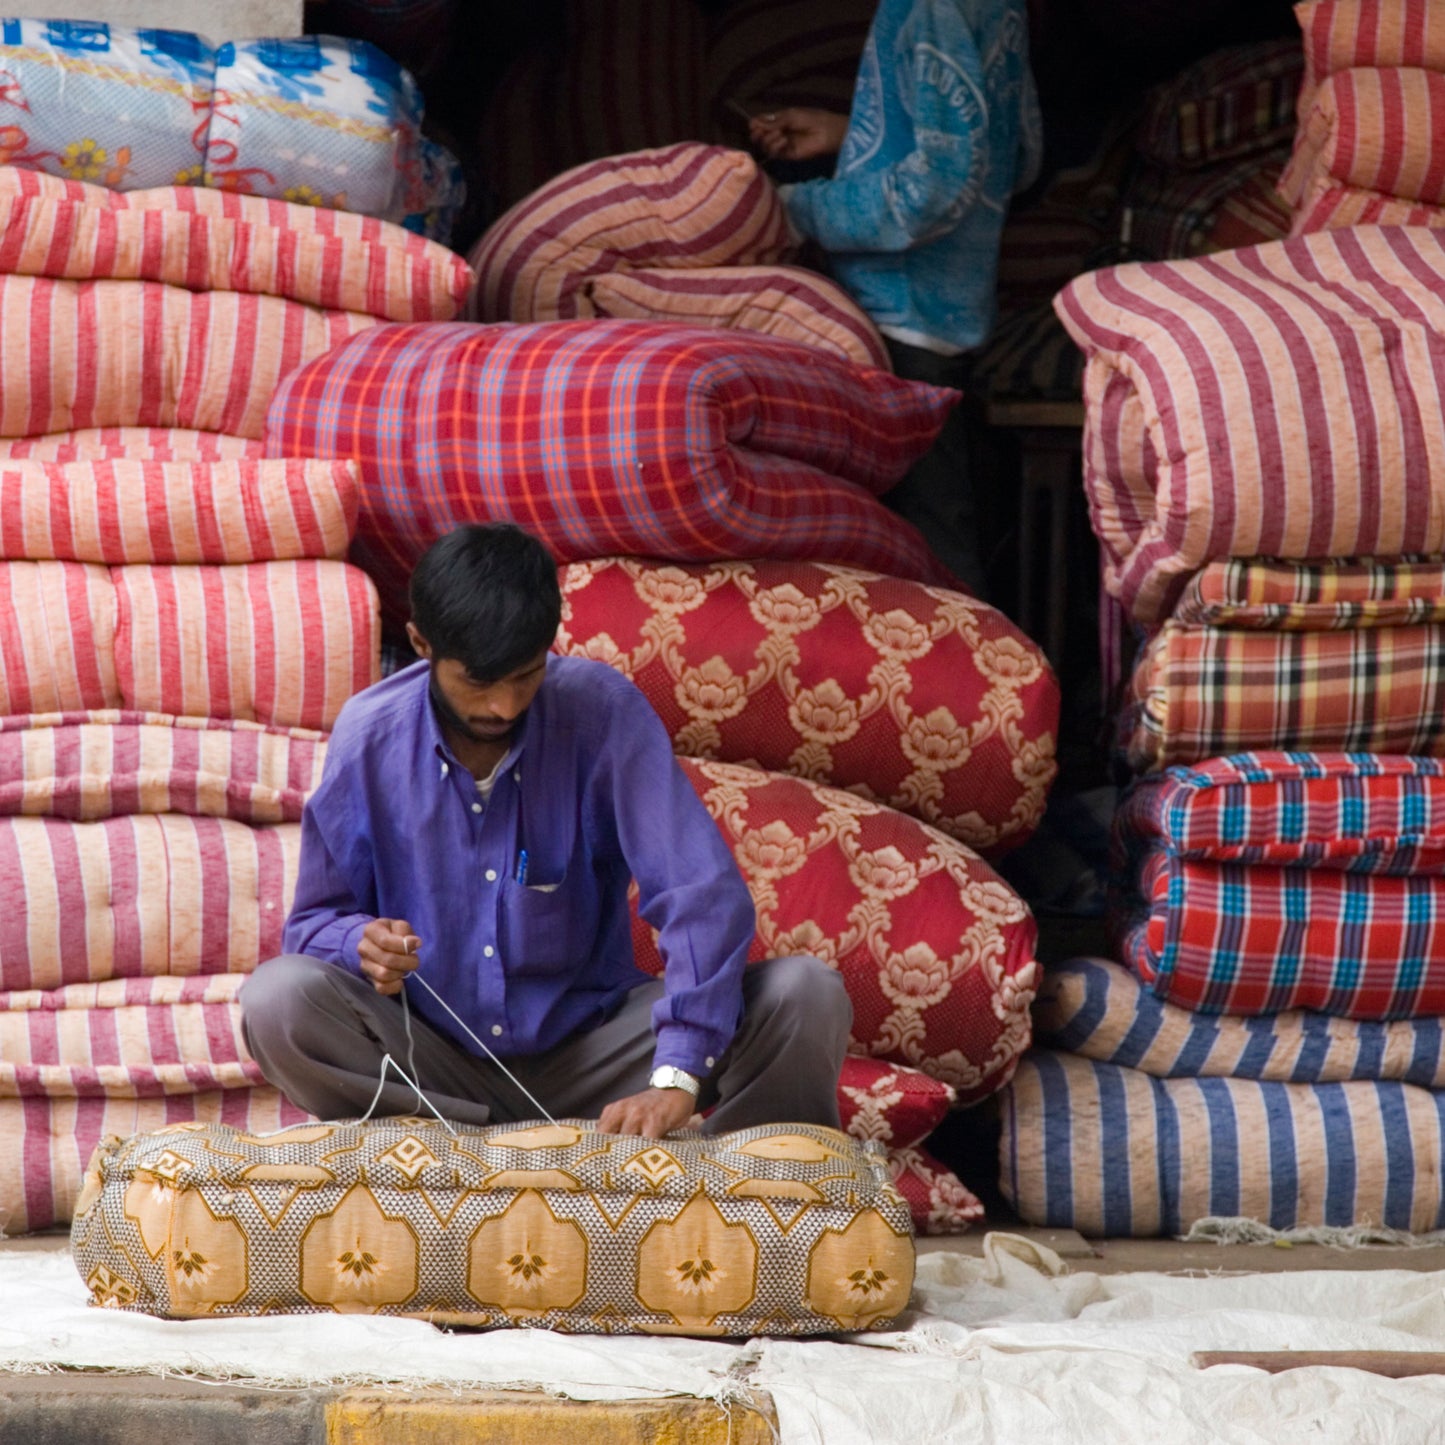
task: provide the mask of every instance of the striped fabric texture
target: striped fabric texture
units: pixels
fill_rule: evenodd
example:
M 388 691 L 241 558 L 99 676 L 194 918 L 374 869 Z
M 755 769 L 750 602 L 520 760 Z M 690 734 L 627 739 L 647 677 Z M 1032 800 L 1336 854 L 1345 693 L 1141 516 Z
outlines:
M 293 561 L 236 566 L 106 567 L 70 562 L 0 562 L 0 714 L 123 709 L 264 722 L 278 726 L 329 729 L 346 698 L 379 679 L 379 621 L 375 590 L 361 570 L 337 561 Z
M 7 920 L 6 939 L 0 950 L 0 990 L 54 989 L 68 984 L 157 975 L 246 973 L 280 952 L 282 926 L 293 895 L 300 845 L 300 824 L 253 827 L 227 819 L 164 813 L 79 822 L 39 817 L 0 818 L 0 904 Z
M 356 458 L 362 475 L 362 511 L 352 557 L 376 579 L 391 616 L 405 617 L 405 584 L 417 559 L 435 539 L 461 522 L 510 519 L 539 535 L 560 563 L 620 553 L 692 561 L 765 556 L 826 560 L 947 586 L 951 582 L 915 530 L 868 494 L 885 492 L 931 444 L 958 395 L 847 364 L 815 351 L 762 337 L 737 338 L 697 327 L 599 321 L 518 326 L 475 326 L 456 323 L 377 327 L 287 376 L 272 399 L 265 435 L 274 456 Z
M 0 436 L 19 437 L 77 429 L 113 427 L 179 427 L 256 438 L 262 436 L 266 408 L 282 376 L 374 323 L 368 316 L 319 309 L 277 297 L 229 292 L 197 293 L 153 282 L 128 280 L 79 281 L 0 274 Z
M 1307 205 L 1318 184 L 1329 181 L 1437 206 L 1445 203 L 1445 71 L 1398 67 L 1345 69 L 1329 76 L 1316 88 L 1309 113 L 1303 117 L 1292 166 L 1304 169 L 1302 204 Z
M 10 1162 L 0 1174 L 0 1228 L 12 1234 L 51 1228 L 71 1220 L 86 1166 L 96 1146 L 108 1135 L 127 1136 L 188 1122 L 221 1123 L 253 1133 L 264 1133 L 306 1122 L 308 1117 L 271 1088 L 241 1088 L 155 1098 L 0 1098 L 0 1154 Z
M 916 1068 L 954 1087 L 960 1105 L 974 1102 L 1000 1089 L 1029 1041 L 1029 1010 L 1040 969 L 1033 956 L 1037 929 L 1026 905 L 986 862 L 962 845 L 914 819 L 841 790 L 737 765 L 681 757 L 680 764 L 731 848 L 757 909 L 757 929 L 749 961 L 801 952 L 822 958 L 841 974 L 853 1007 L 851 1051 Z M 663 970 L 654 933 L 634 912 L 632 936 L 637 965 L 654 976 Z
M 747 125 L 730 107 L 740 104 L 749 114 L 794 104 L 848 113 L 858 69 L 876 6 L 875 0 L 736 0 L 710 14 L 706 61 L 706 81 L 712 124 L 719 133 L 744 141 Z
M 1099 958 L 1078 958 L 1045 970 L 1033 1008 L 1035 1039 L 1040 1045 L 1161 1077 L 1233 1077 L 1285 1082 L 1339 1082 L 1352 1079 L 1394 1079 L 1428 1088 L 1445 1088 L 1445 1020 L 1438 1017 L 1402 1019 L 1384 1022 L 1340 1018 L 1298 1010 L 1245 1019 L 1196 1013 L 1160 1000 L 1119 964 Z
M 773 185 L 747 152 L 693 142 L 596 160 L 555 177 L 494 222 L 468 255 L 476 276 L 475 315 L 482 321 L 542 321 L 580 317 L 578 291 L 589 277 L 619 270 L 770 265 L 786 260 L 795 248 L 782 204 Z
M 351 462 L 265 461 L 174 463 L 130 460 L 57 464 L 21 460 L 0 463 L 0 560 L 58 560 L 114 565 L 137 563 L 240 563 L 344 556 L 354 530 L 359 504 L 359 474 Z
M 0 992 L 0 1097 L 144 1098 L 252 1087 L 264 1083 L 259 1067 L 246 1051 L 237 996 L 245 976 L 227 974 L 210 976 L 129 978 L 43 990 Z
M 84 460 L 193 461 L 260 460 L 266 456 L 262 440 L 176 428 L 108 427 L 79 429 L 17 438 L 0 438 L 0 459 L 30 460 L 65 463 Z
M 614 557 L 570 565 L 561 572 L 564 612 L 556 650 L 606 661 L 630 678 L 653 704 L 681 754 L 743 763 L 843 787 L 920 818 L 980 852 L 1001 852 L 1023 841 L 1037 825 L 1054 775 L 1059 700 L 1057 682 L 1037 646 L 992 606 L 960 594 L 829 564 L 767 561 L 685 566 Z
M 0 816 L 45 816 L 78 821 L 167 812 L 232 819 L 252 824 L 299 822 L 306 797 L 319 785 L 326 747 L 321 732 L 207 718 L 183 718 L 148 712 L 98 711 L 0 717 Z
M 213 188 L 187 184 L 122 191 L 85 181 L 59 177 L 17 166 L 0 165 L 0 196 L 61 201 L 117 211 L 135 210 L 173 212 L 326 238 L 335 238 L 352 245 L 398 249 L 421 261 L 453 254 L 405 226 L 358 213 L 251 194 L 232 188 Z
M 1125 705 L 1119 716 L 1120 741 L 1130 767 L 1141 772 L 1258 748 L 1445 756 L 1445 624 L 1357 627 L 1341 631 L 1274 631 L 1234 627 L 1189 626 L 1172 619 L 1149 642 L 1134 666 Z
M 1163 621 L 1192 573 L 1214 559 L 1265 555 L 1293 559 L 1345 556 L 1391 557 L 1445 551 L 1445 234 L 1422 228 L 1364 227 L 1331 231 L 1190 260 L 1110 266 L 1078 277 L 1055 298 L 1059 316 L 1086 354 L 1085 480 L 1094 527 L 1104 551 L 1106 588 L 1141 622 Z
M 505 206 L 521 201 L 564 171 L 601 158 L 697 140 L 706 135 L 703 77 L 705 46 L 704 16 L 697 0 L 586 0 L 555 11 L 560 21 L 517 56 L 492 89 L 473 149 L 485 169 L 487 186 Z
M 892 369 L 887 350 L 873 322 L 840 286 L 821 274 L 799 267 L 775 265 L 704 268 L 662 268 L 617 270 L 587 278 L 577 290 L 577 316 L 688 323 L 763 334 L 818 349 L 855 364 Z
M 1394 1081 L 1296 1084 L 1224 1078 L 1161 1080 L 1128 1068 L 1035 1049 L 1026 1056 L 1003 1099 L 1000 1162 L 1000 1190 L 1025 1223 L 1104 1237 L 1177 1235 L 1207 1216 L 1243 1216 L 1277 1228 L 1376 1224 L 1417 1233 L 1445 1227 L 1445 1150 L 1445 1094 Z
M 1302 235 L 1317 231 L 1364 225 L 1403 225 L 1445 229 L 1445 206 L 1433 206 L 1372 191 L 1334 185 L 1313 190 L 1311 200 L 1306 201 L 1294 214 L 1290 229 L 1290 235 Z
M 263 294 L 394 321 L 450 320 L 462 315 L 472 282 L 465 258 L 432 241 L 421 255 L 399 246 L 170 209 L 139 207 L 119 209 L 52 197 L 7 195 L 0 185 L 0 273 L 84 280 L 102 278 L 163 282 L 196 292 L 227 291 Z
M 1302 31 L 1305 71 L 1298 102 L 1298 115 L 1302 123 L 1310 115 L 1318 86 L 1335 73 L 1356 68 L 1411 67 L 1445 73 L 1445 14 L 1434 0 L 1308 0 L 1294 8 Z M 1281 190 L 1292 203 L 1299 200 L 1308 166 L 1291 164 L 1281 181 Z
M 1284 238 L 1291 234 L 1293 212 L 1276 190 L 1281 167 L 1269 162 L 1223 199 L 1212 216 L 1208 230 L 1206 249 L 1211 252 L 1255 245 Z

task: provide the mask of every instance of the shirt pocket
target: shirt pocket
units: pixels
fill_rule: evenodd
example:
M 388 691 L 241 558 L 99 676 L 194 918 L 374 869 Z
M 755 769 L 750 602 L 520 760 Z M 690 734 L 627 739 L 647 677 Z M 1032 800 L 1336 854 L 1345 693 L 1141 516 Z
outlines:
M 508 879 L 502 894 L 504 972 L 520 976 L 558 975 L 571 971 L 579 974 L 586 962 L 590 940 L 583 909 L 562 880 L 524 885 Z

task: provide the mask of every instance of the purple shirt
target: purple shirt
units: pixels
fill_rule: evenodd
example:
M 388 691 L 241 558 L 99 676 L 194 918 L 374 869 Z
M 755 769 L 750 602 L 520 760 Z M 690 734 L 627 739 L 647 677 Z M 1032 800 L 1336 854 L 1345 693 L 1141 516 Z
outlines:
M 723 837 L 679 767 L 660 719 L 633 683 L 602 662 L 549 655 L 545 677 L 483 804 L 474 781 L 446 744 L 428 698 L 428 665 L 420 662 L 348 700 L 331 734 L 322 781 L 304 809 L 299 879 L 284 933 L 284 949 L 336 962 L 359 974 L 358 942 L 373 917 L 404 918 L 421 940 L 419 972 L 499 1056 L 539 1053 L 600 1022 L 647 976 L 634 963 L 627 898 L 630 878 L 638 881 L 640 914 L 658 932 L 667 992 L 654 1008 L 655 1060 L 705 1077 L 729 1044 L 741 1016 L 741 976 L 756 924 L 751 898 Z M 423 988 L 411 986 L 407 997 L 419 1015 L 470 1053 L 480 1052 Z

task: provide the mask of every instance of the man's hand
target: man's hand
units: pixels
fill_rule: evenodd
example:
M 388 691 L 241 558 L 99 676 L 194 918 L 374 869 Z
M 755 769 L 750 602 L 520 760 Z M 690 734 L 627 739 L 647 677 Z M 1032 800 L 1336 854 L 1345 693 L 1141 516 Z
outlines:
M 686 1090 L 649 1088 L 640 1093 L 612 1102 L 603 1110 L 598 1123 L 598 1132 L 660 1139 L 686 1123 L 696 1110 L 696 1102 Z
M 421 943 L 406 920 L 374 919 L 365 926 L 358 949 L 361 970 L 381 995 L 394 995 L 402 990 L 404 977 L 418 967 L 419 960 L 416 955 Z
M 769 158 L 797 161 L 836 155 L 841 148 L 848 126 L 848 117 L 842 114 L 812 107 L 789 107 L 754 116 L 749 123 L 750 140 Z

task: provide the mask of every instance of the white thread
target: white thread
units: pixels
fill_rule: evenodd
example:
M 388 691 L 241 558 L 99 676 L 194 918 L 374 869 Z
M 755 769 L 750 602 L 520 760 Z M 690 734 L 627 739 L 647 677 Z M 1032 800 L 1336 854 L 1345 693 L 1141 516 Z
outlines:
M 358 1121 L 364 1122 L 370 1119 L 379 1102 L 386 1080 L 386 1070 L 389 1065 L 408 1084 L 412 1087 L 417 1099 L 431 1112 L 454 1139 L 459 1137 L 457 1131 L 445 1117 L 427 1100 L 414 1079 L 408 1076 L 389 1054 L 384 1055 L 381 1062 L 379 1079 L 376 1091 L 368 1108 Z
M 515 1086 L 549 1123 L 556 1125 L 555 1119 L 492 1051 L 470 1028 L 466 1023 L 419 973 L 414 972 L 407 978 L 423 985 L 472 1040 Z

